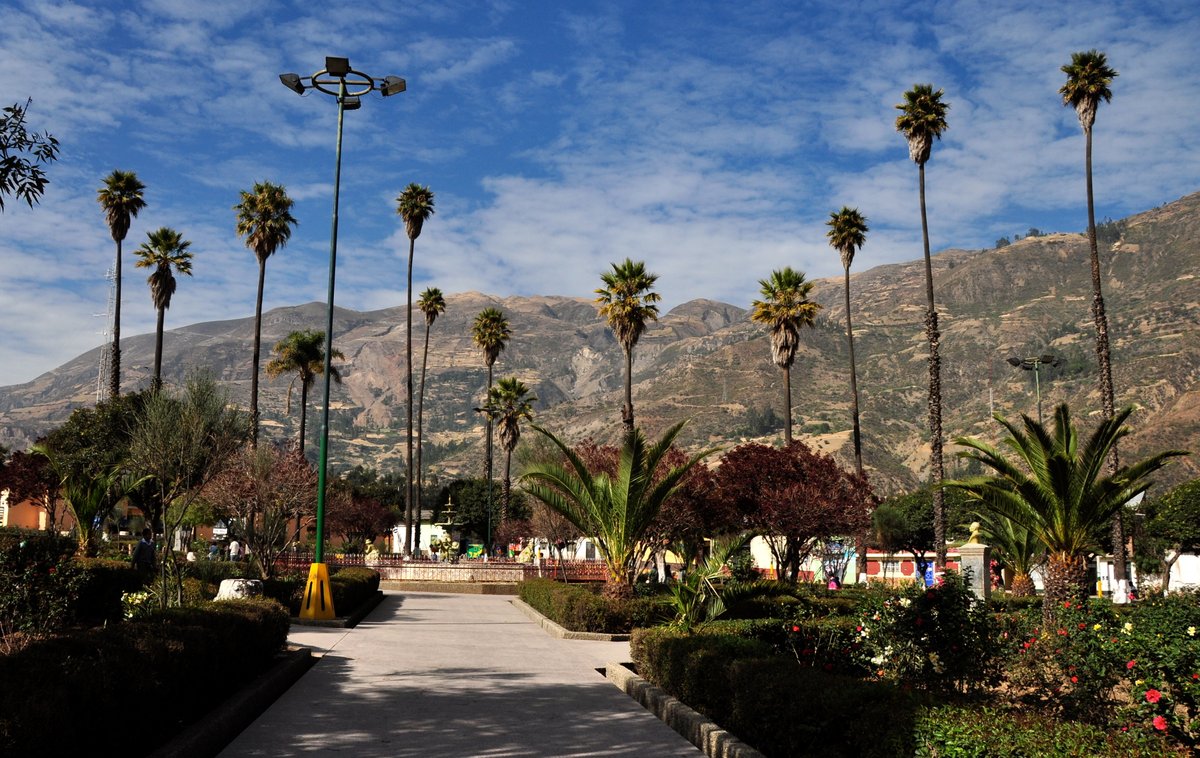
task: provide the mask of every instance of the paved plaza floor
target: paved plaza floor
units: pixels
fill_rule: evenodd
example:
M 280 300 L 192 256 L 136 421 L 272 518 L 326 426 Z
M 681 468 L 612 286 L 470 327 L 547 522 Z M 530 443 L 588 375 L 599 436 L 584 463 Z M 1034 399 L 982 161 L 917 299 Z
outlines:
M 294 627 L 288 642 L 310 648 L 322 658 L 289 690 L 221 753 L 224 758 L 243 756 L 287 756 L 337 754 L 360 756 L 485 756 L 493 758 L 516 756 L 696 756 L 704 754 L 603 678 L 596 670 L 611 661 L 628 661 L 628 643 L 563 640 L 548 635 L 502 596 L 388 592 L 378 607 L 354 629 Z

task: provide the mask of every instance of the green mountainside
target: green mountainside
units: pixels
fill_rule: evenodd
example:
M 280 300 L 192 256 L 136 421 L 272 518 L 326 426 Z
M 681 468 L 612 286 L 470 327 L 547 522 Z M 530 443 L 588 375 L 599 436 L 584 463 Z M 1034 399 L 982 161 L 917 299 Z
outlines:
M 1086 236 L 1050 233 L 986 251 L 945 251 L 932 258 L 942 333 L 944 420 L 947 442 L 959 435 L 997 436 L 992 414 L 1037 413 L 1032 373 L 1010 366 L 1005 359 L 1054 353 L 1063 363 L 1041 373 L 1044 410 L 1066 399 L 1080 417 L 1100 412 Z M 619 347 L 588 298 L 542 296 L 498 298 L 467 292 L 447 297 L 447 311 L 432 327 L 426 400 L 427 460 L 442 474 L 482 474 L 482 425 L 474 408 L 481 404 L 486 376 L 480 352 L 470 340 L 470 321 L 486 306 L 506 312 L 514 337 L 495 365 L 496 376 L 516 375 L 538 395 L 538 422 L 572 439 L 616 440 L 619 431 L 622 358 Z M 1200 286 L 1194 276 L 1200 262 L 1200 193 L 1103 227 L 1101 255 L 1118 405 L 1135 404 L 1134 433 L 1120 451 L 1128 459 L 1171 446 L 1200 451 Z M 679 306 L 649 327 L 635 350 L 634 408 L 639 424 L 655 435 L 680 418 L 692 419 L 684 434 L 685 444 L 732 446 L 745 439 L 779 440 L 782 405 L 782 372 L 771 364 L 768 337 L 742 307 L 697 299 Z M 927 474 L 927 349 L 923 329 L 924 266 L 918 260 L 851 274 L 865 462 L 881 494 L 912 487 Z M 335 321 L 336 346 L 345 354 L 344 383 L 333 391 L 331 460 L 339 467 L 362 463 L 389 468 L 403 466 L 404 308 L 366 312 L 338 309 Z M 824 306 L 815 328 L 805 331 L 792 375 L 795 424 L 801 438 L 853 465 L 842 278 L 817 281 L 813 297 Z M 64 419 L 72 408 L 95 402 L 100 350 L 96 349 L 26 384 L 0 388 L 0 443 L 20 448 Z M 191 369 L 202 368 L 228 386 L 233 400 L 247 406 L 253 318 L 191 325 L 166 333 L 164 352 L 165 382 L 179 382 Z M 288 379 L 263 380 L 260 387 L 265 439 L 294 437 L 299 417 L 284 415 Z M 312 303 L 265 313 L 263 343 L 270 346 L 294 329 L 323 329 L 324 305 Z M 126 339 L 122 346 L 124 366 L 143 367 L 152 364 L 153 334 Z M 1200 457 L 1168 467 L 1164 484 L 1198 475 Z M 148 384 L 147 368 L 132 368 L 123 375 L 128 389 Z M 315 450 L 320 408 L 310 407 L 309 450 Z M 419 367 L 424 321 L 416 313 L 414 354 Z M 948 444 L 947 471 L 953 476 L 957 463 Z

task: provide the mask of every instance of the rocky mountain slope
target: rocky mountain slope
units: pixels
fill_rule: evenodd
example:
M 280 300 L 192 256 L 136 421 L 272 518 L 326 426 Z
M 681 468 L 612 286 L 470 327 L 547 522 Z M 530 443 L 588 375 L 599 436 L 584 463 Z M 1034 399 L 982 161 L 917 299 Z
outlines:
M 1014 369 L 1004 359 L 1054 353 L 1063 365 L 1041 373 L 1045 412 L 1065 399 L 1080 416 L 1099 413 L 1086 236 L 1076 233 L 1027 238 L 993 251 L 945 251 L 932 259 L 942 329 L 944 418 L 947 442 L 959 435 L 997 437 L 991 414 L 1037 413 L 1031 372 Z M 445 474 L 480 474 L 482 467 L 480 406 L 487 377 L 480 352 L 470 340 L 470 321 L 486 306 L 506 312 L 513 338 L 495 366 L 496 376 L 516 375 L 535 390 L 539 423 L 570 438 L 617 439 L 623 361 L 619 347 L 587 297 L 499 297 L 467 293 L 448 296 L 446 313 L 433 325 L 425 406 L 428 460 Z M 1106 226 L 1102 260 L 1118 405 L 1136 404 L 1135 433 L 1121 449 L 1126 459 L 1170 446 L 1200 451 L 1200 287 L 1195 276 L 1200 260 L 1200 193 Z M 635 410 L 639 424 L 654 435 L 678 419 L 691 418 L 683 439 L 690 445 L 730 445 L 749 438 L 779 439 L 760 423 L 769 408 L 782 412 L 782 373 L 771 364 L 768 337 L 742 307 L 698 299 L 673 309 L 648 329 L 635 350 Z M 923 265 L 916 260 L 851 275 L 865 463 L 883 493 L 911 487 L 927 474 L 928 448 L 926 425 L 927 351 L 923 328 Z M 336 465 L 404 466 L 404 311 L 403 306 L 368 312 L 338 309 L 335 320 L 336 346 L 347 356 L 331 407 L 331 458 Z M 813 297 L 824 306 L 815 328 L 804 332 L 793 375 L 794 418 L 801 437 L 851 464 L 850 413 L 842 279 L 819 280 Z M 73 408 L 95 402 L 99 348 L 25 384 L 0 388 L 0 442 L 20 448 L 64 419 Z M 192 369 L 205 369 L 227 386 L 234 402 L 248 404 L 252 318 L 191 325 L 166 333 L 165 382 L 178 383 Z M 263 342 L 268 348 L 292 330 L 324 328 L 324 305 L 312 303 L 265 313 Z M 260 402 L 267 439 L 294 436 L 299 417 L 284 415 L 288 379 L 262 380 Z M 125 367 L 152 365 L 154 335 L 140 335 L 122 342 Z M 1163 477 L 1166 483 L 1197 475 L 1197 460 L 1188 459 Z M 123 374 L 128 390 L 148 384 L 148 368 L 132 368 Z M 310 449 L 315 449 L 319 408 L 310 407 Z M 414 351 L 418 368 L 424 324 L 418 312 Z

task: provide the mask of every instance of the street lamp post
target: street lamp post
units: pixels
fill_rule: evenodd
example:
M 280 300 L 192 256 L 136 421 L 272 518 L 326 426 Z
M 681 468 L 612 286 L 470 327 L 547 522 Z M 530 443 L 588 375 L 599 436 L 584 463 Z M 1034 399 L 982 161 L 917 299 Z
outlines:
M 1043 424 L 1042 403 L 1040 388 L 1040 366 L 1058 367 L 1061 363 L 1061 358 L 1052 354 L 1042 354 L 1042 355 L 1024 358 L 1013 356 L 1007 357 L 1007 362 L 1014 367 L 1033 371 L 1035 378 L 1035 385 L 1037 401 L 1038 419 L 1039 424 Z
M 352 68 L 347 58 L 326 56 L 325 67 L 308 78 L 292 73 L 280 74 L 280 80 L 285 86 L 301 95 L 311 89 L 335 97 L 338 105 L 335 173 L 329 265 L 324 364 L 322 424 L 319 453 L 316 527 L 314 556 L 301 606 L 300 617 L 311 619 L 331 619 L 335 617 L 327 568 L 323 561 L 324 524 L 327 473 L 334 300 L 343 124 L 344 111 L 361 108 L 361 96 L 377 90 L 385 97 L 404 92 L 406 88 L 405 80 L 394 75 L 376 79 Z

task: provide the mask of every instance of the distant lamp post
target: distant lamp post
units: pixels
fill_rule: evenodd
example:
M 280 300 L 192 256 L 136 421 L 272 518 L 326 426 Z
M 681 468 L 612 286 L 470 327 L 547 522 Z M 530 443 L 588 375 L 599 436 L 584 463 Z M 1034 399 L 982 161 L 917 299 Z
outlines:
M 1038 418 L 1039 424 L 1043 424 L 1042 403 L 1040 388 L 1040 370 L 1041 366 L 1058 367 L 1062 362 L 1061 358 L 1052 354 L 1044 354 L 1037 356 L 1022 358 L 1011 356 L 1006 359 L 1009 364 L 1017 368 L 1034 371 Z
M 322 421 L 319 458 L 315 545 L 314 557 L 302 603 L 300 618 L 331 619 L 335 617 L 327 567 L 323 561 L 324 526 L 328 451 L 330 391 L 335 281 L 343 124 L 344 111 L 361 108 L 361 97 L 377 89 L 385 97 L 406 91 L 405 79 L 393 76 L 377 79 L 351 68 L 348 58 L 326 57 L 324 69 L 307 78 L 291 73 L 280 74 L 280 83 L 300 95 L 311 89 L 335 97 L 338 105 L 335 175 L 328 280 L 327 315 L 325 342 Z

